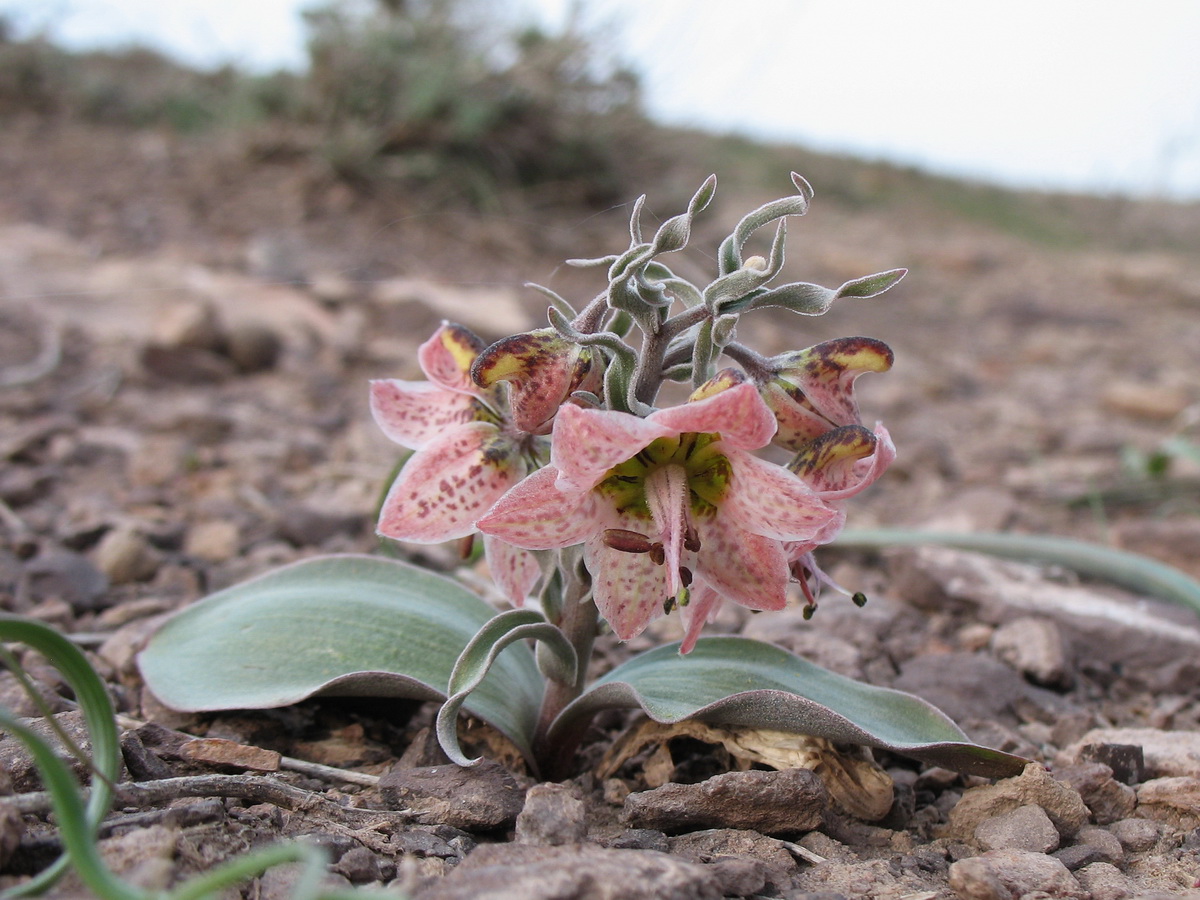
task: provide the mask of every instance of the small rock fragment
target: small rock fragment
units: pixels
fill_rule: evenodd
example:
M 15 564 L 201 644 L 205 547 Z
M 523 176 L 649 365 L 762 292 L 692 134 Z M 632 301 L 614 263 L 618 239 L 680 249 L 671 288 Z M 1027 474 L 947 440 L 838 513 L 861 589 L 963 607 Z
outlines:
M 1141 852 L 1151 849 L 1158 841 L 1161 836 L 1162 828 L 1158 823 L 1148 819 L 1131 817 L 1113 823 L 1110 827 L 1111 833 L 1116 836 L 1124 849 L 1129 852 Z
M 218 765 L 247 770 L 269 772 L 279 771 L 281 762 L 281 754 L 272 750 L 240 744 L 230 740 L 215 738 L 190 739 L 179 746 L 179 755 L 181 759 L 212 765 Z
M 137 530 L 129 527 L 119 527 L 106 533 L 93 552 L 96 564 L 112 584 L 125 584 L 149 580 L 153 577 L 161 561 L 161 556 Z
M 1124 848 L 1118 838 L 1106 829 L 1092 825 L 1085 825 L 1076 836 L 1076 845 L 1088 845 L 1096 848 L 1100 854 L 1100 860 L 1118 866 L 1122 865 L 1125 860 Z
M 216 563 L 225 562 L 233 558 L 239 550 L 240 536 L 237 524 L 229 520 L 215 519 L 198 523 L 189 529 L 184 542 L 184 554 L 207 562 Z
M 1048 853 L 1058 848 L 1060 841 L 1059 833 L 1041 806 L 1030 804 L 1015 809 L 1010 812 L 984 820 L 976 827 L 974 835 L 976 841 L 985 851 L 1006 849 L 1011 850 L 1022 850 L 1039 853 Z
M 1074 874 L 1078 882 L 1091 896 L 1091 900 L 1124 900 L 1134 895 L 1130 880 L 1115 866 L 1106 862 L 1094 862 L 1079 869 Z
M 1037 763 L 1029 763 L 1020 776 L 1001 780 L 992 785 L 985 785 L 969 789 L 950 812 L 947 828 L 948 836 L 965 840 L 973 839 L 975 830 L 984 819 L 995 817 L 1027 804 L 1040 806 L 1054 824 L 1062 839 L 1069 841 L 1088 820 L 1090 812 L 1077 792 L 1053 778 L 1044 767 Z
M 1112 769 L 1101 763 L 1083 763 L 1056 770 L 1055 778 L 1069 785 L 1079 793 L 1092 814 L 1091 819 L 1102 826 L 1127 817 L 1133 813 L 1137 803 L 1136 792 L 1130 787 L 1114 779 Z
M 1063 757 L 1070 759 L 1080 759 L 1089 745 L 1129 745 L 1141 748 L 1145 765 L 1141 780 L 1172 776 L 1200 776 L 1200 731 L 1166 731 L 1150 728 L 1138 728 L 1118 729 L 1104 728 L 1090 731 L 1076 744 L 1064 751 Z M 1094 749 L 1085 752 L 1096 753 Z
M 1088 896 L 1079 883 L 1059 860 L 1044 854 L 1018 850 L 996 850 L 977 857 L 968 858 L 954 863 L 949 867 L 949 886 L 961 900 L 1012 900 L 1026 895 L 1074 900 L 1085 900 Z
M 1190 830 L 1200 826 L 1200 777 L 1179 776 L 1160 778 L 1145 782 L 1137 790 L 1139 815 L 1165 823 L 1179 830 Z
M 1012 726 L 1019 723 L 1013 708 L 1030 688 L 1012 668 L 996 660 L 981 654 L 955 652 L 951 653 L 919 655 L 904 663 L 893 687 L 917 695 L 932 703 L 956 721 L 961 722 L 970 719 L 982 719 Z
M 1080 745 L 1078 758 L 1081 763 L 1094 762 L 1104 764 L 1110 768 L 1115 779 L 1126 785 L 1133 785 L 1145 780 L 1145 758 L 1143 746 L 1136 744 L 1093 743 Z
M 247 322 L 234 325 L 229 330 L 226 353 L 240 372 L 247 374 L 264 371 L 273 368 L 276 364 L 282 351 L 283 343 L 277 332 L 264 324 Z
M 541 783 L 533 786 L 526 793 L 524 808 L 516 818 L 516 838 L 518 842 L 542 846 L 553 846 L 584 842 L 587 837 L 587 826 L 584 803 L 566 786 L 552 783 Z
M 996 655 L 1036 684 L 1057 688 L 1069 688 L 1072 681 L 1072 669 L 1061 630 L 1056 623 L 1046 618 L 1032 617 L 1021 617 L 1006 623 L 998 628 L 992 637 L 991 646 Z
M 819 824 L 830 802 L 828 793 L 821 779 L 809 769 L 786 769 L 779 771 L 754 770 L 723 773 L 698 784 L 689 785 L 670 783 L 649 791 L 630 794 L 626 799 L 622 817 L 632 827 L 654 828 L 671 834 L 702 828 L 749 829 L 767 834 L 792 833 L 810 830 Z
M 16 592 L 17 609 L 24 609 L 50 599 L 60 600 L 68 604 L 75 613 L 89 612 L 101 608 L 109 586 L 108 578 L 86 557 L 66 550 L 56 550 L 32 559 L 23 566 Z
M 352 884 L 364 884 L 382 880 L 386 877 L 379 857 L 373 852 L 365 847 L 357 846 L 346 851 L 332 868 L 332 871 L 343 876 Z
M 561 900 L 565 898 L 586 898 L 590 900 L 720 900 L 722 893 L 719 879 L 709 866 L 689 862 L 668 854 L 642 850 L 611 850 L 592 845 L 545 847 L 515 844 L 483 844 L 445 877 L 415 892 L 413 900 L 526 900 Z
M 470 831 L 509 827 L 514 824 L 524 805 L 524 795 L 512 774 L 494 761 L 486 760 L 471 768 L 449 765 L 392 770 L 381 777 L 379 787 L 385 799 L 396 809 L 407 809 L 418 813 L 415 821 L 425 824 L 443 824 Z

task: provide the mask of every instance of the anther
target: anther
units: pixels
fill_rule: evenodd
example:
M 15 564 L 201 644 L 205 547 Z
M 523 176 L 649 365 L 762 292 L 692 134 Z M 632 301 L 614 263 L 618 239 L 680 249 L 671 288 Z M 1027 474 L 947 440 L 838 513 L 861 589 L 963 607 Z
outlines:
M 867 596 L 862 592 L 855 592 L 852 596 L 852 602 L 858 607 L 864 607 L 868 600 Z
M 692 552 L 699 552 L 701 548 L 701 543 L 699 535 L 693 524 L 689 521 L 686 526 L 683 543 L 685 549 Z
M 684 588 L 689 588 L 693 580 L 693 574 L 689 568 L 681 566 L 679 570 L 680 581 Z
M 630 530 L 613 528 L 605 530 L 603 537 L 603 543 L 610 548 L 623 552 L 638 553 L 650 553 L 657 546 L 661 548 L 661 544 L 657 544 L 644 535 Z

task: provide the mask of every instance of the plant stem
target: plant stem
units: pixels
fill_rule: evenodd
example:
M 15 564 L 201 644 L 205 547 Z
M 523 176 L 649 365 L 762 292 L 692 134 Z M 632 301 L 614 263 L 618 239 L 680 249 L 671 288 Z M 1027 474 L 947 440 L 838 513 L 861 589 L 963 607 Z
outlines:
M 543 777 L 555 780 L 568 776 L 574 752 L 586 728 L 586 723 L 553 744 L 548 743 L 548 734 L 551 726 L 562 710 L 582 693 L 586 683 L 594 640 L 598 630 L 599 618 L 597 609 L 589 594 L 591 586 L 576 573 L 569 573 L 560 618 L 556 624 L 574 648 L 578 662 L 575 682 L 571 685 L 548 679 L 533 742 L 533 750 Z

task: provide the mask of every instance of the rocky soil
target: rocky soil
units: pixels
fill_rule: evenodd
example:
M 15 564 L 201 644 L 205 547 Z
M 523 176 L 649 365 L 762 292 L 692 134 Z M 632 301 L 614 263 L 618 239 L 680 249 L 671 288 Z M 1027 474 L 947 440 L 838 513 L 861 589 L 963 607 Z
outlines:
M 416 898 L 1018 898 L 1200 897 L 1200 621 L 1190 612 L 1069 573 L 939 548 L 827 553 L 823 560 L 840 581 L 871 596 L 864 610 L 828 599 L 810 623 L 797 610 L 751 617 L 732 610 L 714 628 L 772 640 L 838 672 L 928 697 L 979 741 L 1031 759 L 1023 775 L 993 783 L 823 744 L 794 748 L 796 766 L 764 769 L 711 733 L 657 734 L 633 745 L 624 715 L 598 721 L 570 782 L 538 784 L 508 757 L 469 771 L 446 765 L 427 739 L 432 709 L 409 702 L 325 699 L 278 711 L 189 716 L 165 708 L 141 686 L 133 657 L 164 616 L 208 593 L 287 561 L 328 552 L 375 552 L 371 514 L 396 452 L 368 420 L 366 379 L 416 376 L 413 348 L 445 317 L 494 337 L 541 324 L 539 298 L 519 284 L 534 279 L 582 300 L 602 286 L 559 267 L 561 259 L 623 250 L 626 209 L 475 219 L 397 197 L 360 197 L 286 153 L 247 155 L 243 147 L 24 122 L 6 128 L 0 151 L 0 605 L 71 632 L 109 683 L 121 715 L 128 788 L 102 833 L 112 866 L 147 885 L 165 885 L 248 848 L 303 835 L 330 850 L 332 883 L 381 885 Z M 905 264 L 911 276 L 883 299 L 844 303 L 823 320 L 746 319 L 741 336 L 771 353 L 850 333 L 881 337 L 897 351 L 895 370 L 859 383 L 865 415 L 886 421 L 901 451 L 897 465 L 851 509 L 851 525 L 1059 533 L 1144 553 L 1200 578 L 1200 464 L 1177 449 L 1200 445 L 1200 259 L 1164 245 L 1053 247 L 949 215 L 822 203 L 820 182 L 813 212 L 791 226 L 791 274 L 827 284 Z M 26 757 L 6 738 L 0 752 L 13 797 L 0 846 L 13 848 L 0 879 L 11 885 L 47 862 L 59 844 Z M 711 247 L 762 192 L 722 198 L 679 268 L 698 279 L 711 267 Z M 59 675 L 33 652 L 22 657 L 68 728 L 78 725 Z M 247 884 L 243 897 L 286 898 L 295 874 L 284 867 Z M 672 619 L 625 647 L 607 643 L 600 666 L 677 634 Z M 1128 461 L 1164 453 L 1165 476 L 1131 478 Z M 454 564 L 449 549 L 406 547 L 403 552 L 436 568 Z M 36 712 L 4 672 L 0 700 L 28 716 Z M 55 896 L 79 896 L 80 885 L 65 882 Z

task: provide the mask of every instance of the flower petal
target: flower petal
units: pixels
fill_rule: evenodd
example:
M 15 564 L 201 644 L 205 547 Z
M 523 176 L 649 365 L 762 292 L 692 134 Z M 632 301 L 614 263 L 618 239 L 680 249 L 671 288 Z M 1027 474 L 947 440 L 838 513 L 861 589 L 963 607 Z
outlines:
M 382 535 L 396 539 L 421 543 L 434 543 L 463 537 L 476 531 L 476 520 L 524 474 L 525 466 L 519 455 L 492 424 L 472 422 L 450 430 L 418 452 L 409 460 L 391 487 L 382 508 L 377 530 Z
M 729 448 L 722 450 L 730 461 L 733 471 L 730 487 L 720 507 L 720 516 L 730 518 L 746 531 L 783 541 L 802 541 L 810 539 L 835 516 L 835 511 L 800 478 L 783 467 L 755 457 L 743 451 Z
M 631 458 L 657 438 L 672 436 L 677 432 L 654 421 L 654 414 L 645 419 L 623 412 L 580 408 L 570 403 L 561 407 L 556 418 L 552 439 L 551 462 L 558 472 L 561 486 L 577 490 L 590 490 L 601 481 L 612 467 Z
M 418 348 L 418 360 L 422 370 L 430 381 L 447 390 L 464 394 L 479 395 L 480 391 L 470 377 L 472 363 L 485 347 L 483 340 L 463 325 L 444 321 L 431 337 Z
M 484 547 L 488 567 L 493 579 L 502 592 L 514 606 L 521 607 L 541 574 L 541 569 L 537 558 L 531 551 L 518 547 L 489 534 L 484 534 Z
M 547 466 L 531 474 L 498 499 L 487 513 L 477 523 L 479 530 L 515 545 L 529 549 L 556 549 L 581 543 L 600 528 L 598 512 L 595 502 L 589 491 L 560 490 L 555 484 L 560 475 L 555 467 Z
M 679 650 L 680 654 L 687 654 L 693 649 L 705 625 L 712 621 L 720 610 L 723 600 L 719 592 L 698 578 L 692 585 L 689 603 L 679 611 L 684 626 L 685 633 Z
M 727 517 L 718 515 L 696 522 L 700 534 L 701 550 L 695 557 L 695 574 L 726 598 L 750 609 L 773 610 L 784 608 L 787 601 L 787 585 L 790 579 L 787 555 L 781 541 L 743 531 Z
M 406 381 L 395 379 L 382 379 L 370 381 L 370 409 L 375 422 L 388 438 L 409 449 L 419 450 L 451 428 L 473 421 L 483 410 L 474 399 L 465 394 L 454 392 L 425 381 Z
M 875 339 L 860 337 L 849 337 L 824 342 L 804 350 L 775 357 L 772 361 L 777 367 L 779 380 L 799 387 L 816 411 L 836 425 L 860 424 L 861 420 L 858 405 L 853 393 L 853 383 L 862 373 L 887 371 L 893 364 L 894 354 L 886 344 Z
M 593 595 L 599 612 L 621 640 L 628 640 L 641 633 L 652 620 L 663 614 L 663 602 L 669 595 L 663 566 L 655 564 L 648 554 L 626 552 L 608 547 L 598 534 L 585 544 L 584 562 L 593 579 Z
M 860 425 L 849 425 L 835 429 L 806 445 L 789 464 L 788 468 L 806 481 L 827 501 L 842 500 L 859 493 L 877 479 L 895 458 L 896 450 L 886 429 L 877 424 L 875 434 Z
M 671 429 L 672 433 L 720 433 L 724 442 L 733 447 L 746 450 L 764 447 L 769 443 L 776 430 L 776 423 L 774 417 L 759 395 L 757 388 L 751 383 L 741 383 L 705 397 L 676 406 L 655 411 L 646 419 Z
M 806 444 L 835 427 L 833 423 L 816 411 L 799 387 L 780 381 L 773 381 L 760 386 L 760 392 L 764 400 L 773 412 L 777 422 L 777 430 L 772 443 L 790 450 L 798 451 Z
M 489 388 L 502 381 L 511 382 L 510 397 L 513 421 L 518 428 L 529 433 L 542 434 L 549 432 L 552 421 L 565 399 L 581 386 L 592 370 L 591 351 L 564 338 L 551 328 L 543 328 L 505 338 L 486 348 L 474 362 L 470 373 L 478 386 Z

